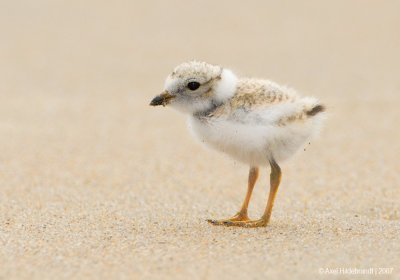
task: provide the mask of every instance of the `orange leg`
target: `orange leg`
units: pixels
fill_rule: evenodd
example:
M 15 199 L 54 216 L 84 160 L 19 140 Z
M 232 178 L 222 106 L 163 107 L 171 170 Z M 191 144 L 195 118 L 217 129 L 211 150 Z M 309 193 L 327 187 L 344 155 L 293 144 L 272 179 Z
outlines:
M 259 173 L 259 168 L 257 167 L 251 167 L 249 171 L 248 184 L 248 188 L 246 196 L 241 208 L 239 212 L 232 217 L 227 219 L 217 220 L 210 220 L 212 219 L 206 220 L 209 222 L 215 225 L 225 225 L 226 222 L 237 221 L 248 221 L 249 219 L 247 212 L 248 212 L 248 207 L 251 196 L 253 189 L 258 177 Z
M 265 227 L 268 223 L 270 219 L 274 202 L 277 192 L 281 179 L 282 174 L 279 166 L 273 159 L 270 162 L 271 167 L 270 182 L 270 191 L 267 205 L 264 213 L 261 218 L 257 220 L 225 221 L 223 224 L 227 226 L 256 227 Z

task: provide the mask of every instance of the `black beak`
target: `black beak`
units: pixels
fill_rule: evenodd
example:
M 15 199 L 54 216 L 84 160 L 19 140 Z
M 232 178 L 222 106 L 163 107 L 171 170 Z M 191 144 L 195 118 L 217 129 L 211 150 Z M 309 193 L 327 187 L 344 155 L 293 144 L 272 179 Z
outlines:
M 154 97 L 150 103 L 151 106 L 158 106 L 163 104 L 164 102 L 164 98 L 160 95 L 156 96 L 155 99 Z
M 165 106 L 169 103 L 171 99 L 175 98 L 175 96 L 171 95 L 166 91 L 163 92 L 163 93 L 153 98 L 151 102 L 150 103 L 151 106 L 157 106 L 161 105 Z

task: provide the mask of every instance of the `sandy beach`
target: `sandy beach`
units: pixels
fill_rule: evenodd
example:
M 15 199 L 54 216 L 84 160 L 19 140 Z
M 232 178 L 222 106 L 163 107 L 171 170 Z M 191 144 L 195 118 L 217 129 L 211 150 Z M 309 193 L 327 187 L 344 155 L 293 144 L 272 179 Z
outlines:
M 400 279 L 400 109 L 400 18 L 398 1 L 249 1 L 125 1 L 40 1 L 2 1 L 0 8 L 0 279 L 372 279 Z M 148 106 L 150 100 L 162 90 L 165 78 L 176 65 L 191 59 L 202 60 L 230 68 L 240 76 L 266 78 L 294 88 L 302 94 L 318 97 L 327 107 L 328 117 L 321 135 L 294 158 L 282 164 L 283 177 L 269 226 L 253 229 L 212 226 L 204 220 L 226 218 L 237 212 L 246 193 L 248 166 L 201 146 L 188 131 L 185 116 L 167 108 Z M 269 168 L 261 171 L 250 205 L 249 216 L 256 219 L 263 212 L 269 191 Z

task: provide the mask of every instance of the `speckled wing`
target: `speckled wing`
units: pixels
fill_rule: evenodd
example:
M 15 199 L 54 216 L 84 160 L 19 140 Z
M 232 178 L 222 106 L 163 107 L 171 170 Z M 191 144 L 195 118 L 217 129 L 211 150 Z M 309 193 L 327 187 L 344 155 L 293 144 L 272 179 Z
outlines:
M 282 86 L 267 80 L 247 79 L 243 79 L 238 82 L 236 94 L 226 103 L 213 109 L 208 115 L 208 117 L 226 117 L 231 121 L 283 126 L 296 121 L 305 120 L 323 110 L 323 106 L 318 104 L 317 100 L 313 98 L 300 98 L 294 90 Z
M 231 100 L 230 104 L 233 110 L 240 107 L 268 107 L 274 104 L 285 102 L 295 102 L 298 98 L 297 94 L 292 90 L 267 80 L 247 79 L 241 79 L 238 83 L 237 91 Z

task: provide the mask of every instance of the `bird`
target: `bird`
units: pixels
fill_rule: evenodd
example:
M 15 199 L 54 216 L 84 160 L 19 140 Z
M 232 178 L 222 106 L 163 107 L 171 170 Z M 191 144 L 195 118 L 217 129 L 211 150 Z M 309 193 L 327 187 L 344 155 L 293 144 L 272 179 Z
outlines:
M 249 165 L 249 171 L 246 197 L 239 211 L 231 218 L 217 220 L 208 218 L 208 222 L 215 225 L 245 227 L 265 227 L 269 223 L 275 198 L 281 181 L 282 172 L 279 164 L 288 159 L 308 144 L 311 138 L 319 132 L 326 114 L 326 107 L 313 97 L 300 97 L 295 90 L 266 79 L 246 78 L 240 78 L 227 68 L 200 61 L 189 61 L 176 66 L 166 79 L 162 93 L 154 97 L 150 102 L 150 106 L 168 106 L 186 114 L 188 118 L 188 124 L 195 137 L 208 146 L 232 157 L 233 159 Z M 248 208 L 252 192 L 259 175 L 259 168 L 270 166 L 270 190 L 266 207 L 260 219 L 251 220 L 248 216 Z

